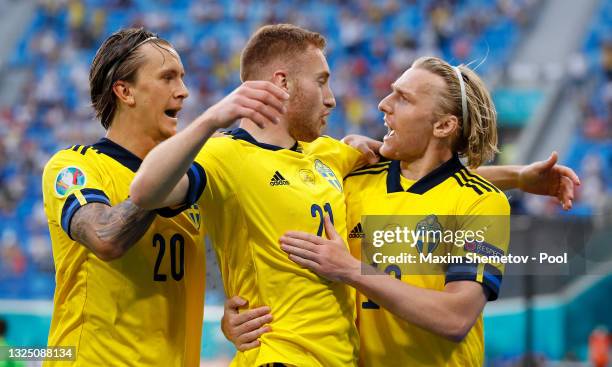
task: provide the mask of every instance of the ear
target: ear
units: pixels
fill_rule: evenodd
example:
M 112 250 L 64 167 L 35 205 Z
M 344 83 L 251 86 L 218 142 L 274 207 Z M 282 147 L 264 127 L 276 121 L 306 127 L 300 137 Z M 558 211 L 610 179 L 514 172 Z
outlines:
M 460 126 L 457 117 L 453 115 L 448 114 L 443 116 L 438 120 L 434 122 L 433 129 L 433 133 L 436 138 L 445 138 L 454 136 L 459 130 Z
M 129 106 L 133 106 L 135 103 L 135 99 L 131 87 L 130 83 L 120 80 L 114 83 L 112 88 L 114 93 L 120 102 L 121 101 Z
M 274 72 L 271 82 L 278 86 L 286 91 L 288 91 L 287 72 L 284 70 L 278 70 Z

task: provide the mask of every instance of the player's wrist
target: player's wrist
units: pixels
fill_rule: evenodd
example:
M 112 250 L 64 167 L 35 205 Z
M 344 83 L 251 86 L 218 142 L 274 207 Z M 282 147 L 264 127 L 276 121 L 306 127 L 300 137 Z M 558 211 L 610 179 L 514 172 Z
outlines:
M 529 179 L 528 165 L 524 165 L 522 166 L 513 166 L 511 172 L 507 181 L 509 181 L 508 186 L 516 188 L 520 190 L 524 191 L 528 184 Z
M 217 130 L 225 127 L 223 123 L 219 118 L 215 112 L 213 106 L 201 114 L 196 121 L 197 125 L 205 130 L 205 133 L 213 133 Z
M 361 273 L 361 261 L 352 257 L 350 260 L 343 268 L 339 275 L 340 281 L 349 285 L 354 283 L 357 279 Z

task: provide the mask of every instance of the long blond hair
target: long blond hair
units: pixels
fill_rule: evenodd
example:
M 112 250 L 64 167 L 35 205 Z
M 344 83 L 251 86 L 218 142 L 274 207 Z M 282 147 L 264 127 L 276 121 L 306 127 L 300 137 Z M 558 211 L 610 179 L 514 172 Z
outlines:
M 446 90 L 440 92 L 437 112 L 438 116 L 449 114 L 456 116 L 460 123 L 460 128 L 453 142 L 453 150 L 463 157 L 467 157 L 468 166 L 475 168 L 493 159 L 495 154 L 499 152 L 497 145 L 498 141 L 496 124 L 497 118 L 496 110 L 490 94 L 481 78 L 475 72 L 465 65 L 457 66 L 463 79 L 465 90 L 467 113 L 462 110 L 462 98 L 461 87 L 457 71 L 445 61 L 436 57 L 422 57 L 414 61 L 412 67 L 428 71 L 443 78 L 447 86 Z M 466 122 L 462 116 L 466 116 Z

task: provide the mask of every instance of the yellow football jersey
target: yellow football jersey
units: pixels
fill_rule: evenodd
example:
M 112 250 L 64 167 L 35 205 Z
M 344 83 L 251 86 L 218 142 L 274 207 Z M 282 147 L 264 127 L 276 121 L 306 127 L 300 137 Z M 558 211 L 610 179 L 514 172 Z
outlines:
M 204 299 L 205 262 L 204 255 L 204 230 L 197 207 L 188 208 L 181 213 L 169 218 L 158 215 L 142 238 L 119 259 L 107 262 L 100 260 L 89 249 L 69 238 L 71 218 L 82 205 L 96 202 L 114 206 L 128 198 L 130 184 L 141 162 L 139 158 L 120 146 L 105 138 L 91 146 L 77 146 L 56 153 L 46 165 L 43 175 L 43 198 L 51 236 L 56 273 L 56 284 L 53 313 L 48 342 L 50 346 L 76 346 L 76 360 L 73 365 L 84 366 L 199 366 Z M 50 361 L 47 366 L 55 365 Z
M 415 242 L 415 246 L 389 247 L 391 252 L 399 248 L 418 259 L 421 254 L 426 255 L 430 253 L 443 260 L 449 254 L 463 259 L 470 255 L 502 254 L 507 252 L 509 240 L 509 203 L 502 192 L 484 179 L 468 171 L 456 156 L 416 182 L 401 176 L 400 161 L 387 161 L 352 172 L 344 179 L 347 204 L 347 226 L 349 230 L 349 245 L 354 256 L 374 264 L 373 257 L 360 256 L 374 247 L 366 234 L 374 228 L 364 223 L 375 221 L 378 227 L 388 222 L 397 224 L 400 217 L 376 217 L 380 216 L 403 215 L 413 222 L 414 228 L 436 228 L 441 230 L 475 229 L 479 218 L 493 222 L 484 234 L 484 243 L 466 242 L 462 247 L 456 246 L 445 247 L 433 241 Z M 357 297 L 358 321 L 361 342 L 360 365 L 369 367 L 378 366 L 482 366 L 484 362 L 484 346 L 482 313 L 462 343 L 456 343 L 404 321 L 358 293 Z M 490 263 L 458 264 L 449 263 L 439 265 L 438 271 L 432 271 L 437 264 L 420 273 L 416 265 L 386 263 L 377 267 L 409 284 L 419 287 L 443 291 L 446 283 L 459 280 L 470 280 L 482 283 L 490 301 L 497 298 L 503 274 L 503 265 Z
M 355 321 L 354 292 L 346 285 L 329 282 L 289 260 L 287 254 L 280 248 L 279 239 L 287 230 L 298 230 L 324 236 L 323 215 L 330 215 L 340 233 L 346 234 L 346 211 L 342 182 L 342 177 L 351 171 L 362 156 L 358 151 L 332 138 L 322 137 L 311 143 L 300 142 L 290 149 L 259 143 L 243 129 L 235 129 L 226 136 L 209 140 L 194 161 L 202 167 L 201 174 L 207 178 L 198 204 L 203 214 L 203 220 L 216 252 L 227 296 L 238 295 L 248 300 L 250 308 L 268 305 L 274 318 L 271 324 L 271 331 L 260 338 L 262 346 L 245 352 L 238 352 L 232 364 L 238 366 L 258 366 L 276 362 L 303 367 L 318 366 L 355 366 L 358 358 L 358 337 Z

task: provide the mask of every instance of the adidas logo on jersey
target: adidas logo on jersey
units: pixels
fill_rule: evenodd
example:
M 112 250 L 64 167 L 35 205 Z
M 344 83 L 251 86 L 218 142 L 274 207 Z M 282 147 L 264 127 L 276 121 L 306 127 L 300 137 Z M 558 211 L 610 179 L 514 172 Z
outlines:
M 290 183 L 281 175 L 279 171 L 276 171 L 270 181 L 270 186 L 276 186 L 285 185 L 289 185 Z
M 365 236 L 361 223 L 358 223 L 351 231 L 349 234 L 349 238 L 364 238 Z

